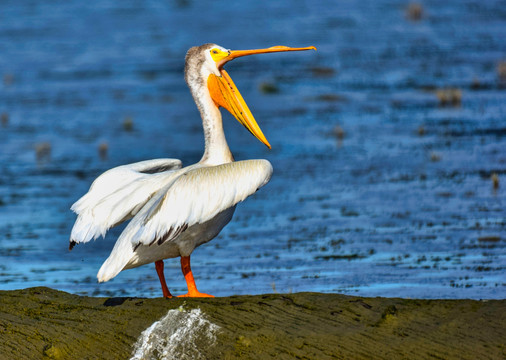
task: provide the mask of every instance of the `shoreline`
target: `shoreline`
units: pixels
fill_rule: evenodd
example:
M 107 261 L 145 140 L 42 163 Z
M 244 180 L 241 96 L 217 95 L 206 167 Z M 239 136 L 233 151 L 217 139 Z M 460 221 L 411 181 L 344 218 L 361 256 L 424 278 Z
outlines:
M 360 358 L 391 359 L 431 359 L 435 358 L 454 359 L 504 358 L 506 354 L 506 300 L 428 300 L 393 298 L 368 298 L 336 294 L 309 293 L 249 295 L 206 299 L 177 299 L 119 297 L 113 298 L 80 296 L 44 287 L 36 287 L 22 290 L 0 291 L 0 353 L 5 359 L 26 358 L 47 358 L 51 359 L 88 358 L 127 359 L 131 357 L 134 345 L 142 332 L 167 314 L 169 310 L 189 311 L 198 307 L 207 320 L 219 327 L 214 343 L 201 346 L 204 358 L 236 359 L 295 358 L 339 359 Z

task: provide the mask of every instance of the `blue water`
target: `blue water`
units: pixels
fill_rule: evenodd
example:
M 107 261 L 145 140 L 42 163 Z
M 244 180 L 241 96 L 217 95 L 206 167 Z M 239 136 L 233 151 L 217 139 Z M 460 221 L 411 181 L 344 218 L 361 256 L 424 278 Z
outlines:
M 95 177 L 113 166 L 159 157 L 178 157 L 187 165 L 200 160 L 203 148 L 202 123 L 182 76 L 185 53 L 189 47 L 211 41 L 235 50 L 281 45 L 318 47 L 317 52 L 275 54 L 239 59 L 226 66 L 272 146 L 268 151 L 227 113 L 223 115 L 227 139 L 236 159 L 266 158 L 275 166 L 271 182 L 237 208 L 234 219 L 215 240 L 193 252 L 192 267 L 200 290 L 220 296 L 272 292 L 320 291 L 361 295 L 433 298 L 504 298 L 506 294 L 506 74 L 501 76 L 501 62 L 506 64 L 506 5 L 504 1 L 423 1 L 422 19 L 412 21 L 407 14 L 408 1 L 263 1 L 246 2 L 181 0 L 175 1 L 112 1 L 88 2 L 74 1 L 2 1 L 0 11 L 0 290 L 43 285 L 75 293 L 93 295 L 161 296 L 154 265 L 126 271 L 108 283 L 98 285 L 95 276 L 122 229 L 112 230 L 106 238 L 68 251 L 68 239 L 75 217 L 68 207 L 86 192 Z M 165 261 L 168 286 L 176 294 L 187 291 L 177 258 Z M 440 90 L 452 88 L 449 101 Z M 496 189 L 491 179 L 494 173 L 500 183 Z

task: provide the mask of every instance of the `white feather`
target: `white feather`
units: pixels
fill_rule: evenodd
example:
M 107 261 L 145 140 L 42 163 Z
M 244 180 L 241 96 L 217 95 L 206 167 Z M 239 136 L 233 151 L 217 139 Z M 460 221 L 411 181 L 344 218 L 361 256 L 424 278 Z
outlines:
M 176 171 L 177 175 L 154 195 L 139 211 L 130 222 L 118 239 L 109 257 L 102 266 L 97 276 L 100 282 L 106 281 L 117 275 L 131 260 L 137 246 L 160 246 L 155 242 L 164 236 L 170 229 L 204 223 L 213 219 L 220 213 L 232 207 L 252 194 L 268 182 L 272 174 L 272 165 L 266 160 L 248 160 L 213 166 L 207 166 L 199 164 Z M 164 239 L 166 242 L 175 241 L 185 233 Z
M 83 243 L 104 235 L 108 229 L 134 216 L 140 208 L 150 197 L 154 193 L 166 184 L 174 175 L 174 169 L 181 169 L 181 161 L 176 159 L 154 159 L 121 166 L 108 170 L 97 178 L 92 184 L 88 193 L 71 206 L 71 210 L 79 214 L 71 234 L 71 241 L 78 243 Z M 163 171 L 158 173 L 151 173 L 155 171 Z
M 157 238 L 163 236 L 171 227 L 176 228 L 185 224 L 189 226 L 198 223 L 203 223 L 209 220 L 222 211 L 236 204 L 255 192 L 269 181 L 272 173 L 272 165 L 266 160 L 247 160 L 237 162 L 208 167 L 197 168 L 180 175 L 169 187 L 164 188 L 165 193 L 161 199 L 153 202 L 150 206 L 145 206 L 139 214 L 132 222 L 136 227 L 136 237 L 131 239 L 134 246 L 138 244 L 148 245 Z

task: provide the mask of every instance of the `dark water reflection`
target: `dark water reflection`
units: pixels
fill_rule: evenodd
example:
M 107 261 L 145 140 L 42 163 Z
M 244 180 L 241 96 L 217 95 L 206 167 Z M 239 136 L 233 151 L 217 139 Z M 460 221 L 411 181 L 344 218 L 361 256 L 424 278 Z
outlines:
M 10 289 L 44 285 L 82 294 L 105 295 L 160 296 L 154 265 L 123 272 L 111 282 L 97 285 L 95 275 L 122 229 L 113 230 L 106 239 L 67 251 L 69 233 L 75 218 L 68 207 L 86 191 L 94 177 L 112 166 L 158 157 L 177 157 L 187 164 L 200 160 L 203 145 L 200 118 L 182 77 L 184 54 L 189 47 L 211 41 L 229 48 L 254 48 L 274 45 L 317 46 L 319 52 L 260 56 L 233 62 L 227 67 L 274 148 L 269 152 L 227 114 L 224 121 L 228 140 L 236 159 L 267 158 L 276 169 L 270 184 L 238 207 L 235 218 L 217 239 L 193 253 L 193 268 L 201 290 L 218 295 L 298 291 L 342 292 L 351 294 L 435 298 L 504 298 L 505 294 L 506 80 L 506 7 L 503 1 L 424 1 L 422 19 L 410 20 L 406 14 L 407 1 L 296 1 L 214 2 L 181 1 L 102 1 L 2 2 L 0 14 L 0 113 L 0 289 Z M 176 293 L 186 290 L 177 259 L 165 261 L 169 286 Z M 491 178 L 494 173 L 500 184 L 495 189 Z

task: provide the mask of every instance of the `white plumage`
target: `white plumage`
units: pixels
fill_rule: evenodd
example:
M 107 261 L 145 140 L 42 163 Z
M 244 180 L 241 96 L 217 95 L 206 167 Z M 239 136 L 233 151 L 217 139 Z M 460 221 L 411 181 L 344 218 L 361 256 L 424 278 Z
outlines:
M 150 176 L 166 175 L 164 186 L 154 193 L 150 200 L 144 203 L 120 236 L 110 256 L 101 268 L 98 274 L 99 281 L 106 281 L 117 275 L 125 266 L 134 267 L 155 261 L 151 256 L 140 259 L 134 254 L 137 250 L 146 252 L 149 250 L 141 247 L 151 247 L 152 252 L 160 254 L 160 259 L 179 256 L 189 256 L 195 247 L 212 239 L 206 234 L 198 234 L 197 239 L 187 239 L 183 234 L 188 234 L 193 232 L 192 226 L 208 222 L 225 210 L 233 207 L 268 182 L 272 173 L 272 166 L 267 160 L 247 160 L 214 166 L 204 166 L 197 164 L 178 170 Z M 222 228 L 219 220 L 209 225 Z M 169 246 L 161 248 L 166 242 Z M 163 252 L 170 252 L 166 257 Z M 181 234 L 180 229 L 185 229 Z
M 71 233 L 71 240 L 76 243 L 84 243 L 105 235 L 106 231 L 112 227 L 134 216 L 141 206 L 145 204 L 151 195 L 167 184 L 167 179 L 175 172 L 170 169 L 181 169 L 181 160 L 173 159 L 155 159 L 121 166 L 108 170 L 96 179 L 91 186 L 89 192 L 71 206 L 71 210 L 79 215 Z M 166 170 L 165 172 L 157 174 L 150 174 L 149 171 Z

